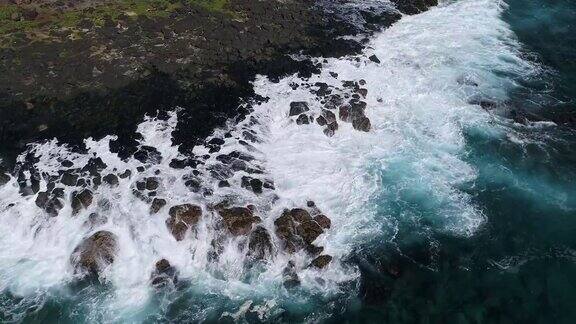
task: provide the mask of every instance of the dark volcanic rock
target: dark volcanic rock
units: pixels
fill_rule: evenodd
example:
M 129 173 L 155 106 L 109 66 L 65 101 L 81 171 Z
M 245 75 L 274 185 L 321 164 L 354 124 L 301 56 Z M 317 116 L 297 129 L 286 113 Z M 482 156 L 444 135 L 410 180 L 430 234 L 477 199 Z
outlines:
M 246 207 L 234 207 L 230 208 L 226 208 L 218 210 L 218 212 L 222 218 L 223 221 L 228 230 L 235 236 L 248 234 L 252 228 L 252 225 L 261 221 L 259 217 L 254 216 L 253 211 Z
M 310 266 L 313 267 L 320 269 L 324 268 L 332 261 L 333 257 L 329 255 L 321 255 L 317 257 L 311 262 Z
M 366 117 L 361 117 L 354 119 L 352 122 L 354 129 L 366 132 L 369 132 L 371 128 L 371 124 L 370 120 Z
M 183 240 L 188 229 L 193 228 L 199 221 L 202 215 L 202 211 L 200 207 L 195 205 L 187 204 L 182 204 L 170 208 L 169 213 L 170 217 L 166 221 L 166 225 L 177 241 Z
M 10 176 L 2 172 L 0 172 L 0 187 L 6 184 L 10 181 Z
M 308 104 L 305 102 L 291 102 L 290 105 L 290 109 L 289 116 L 294 116 L 299 115 L 309 110 Z
M 134 158 L 143 163 L 148 163 L 157 164 L 161 162 L 162 158 L 161 154 L 154 147 L 146 146 L 142 146 L 138 151 L 134 153 Z
M 87 163 L 81 170 L 82 172 L 86 172 L 90 174 L 92 176 L 99 176 L 101 171 L 107 167 L 107 165 L 103 162 L 101 158 L 97 157 L 98 158 L 91 158 Z
M 104 182 L 111 186 L 118 186 L 119 182 L 119 180 L 117 176 L 113 174 L 109 174 L 105 176 L 102 179 Z
M 39 192 L 35 201 L 36 205 L 46 211 L 49 215 L 53 217 L 57 216 L 59 212 L 64 206 L 63 202 L 56 195 L 45 192 Z
M 315 239 L 323 233 L 323 231 L 319 224 L 312 220 L 307 220 L 300 222 L 296 229 L 299 236 L 302 237 L 307 244 L 311 244 Z
M 315 221 L 312 218 L 308 211 L 300 208 L 295 208 L 291 210 L 285 210 L 283 213 L 274 223 L 276 227 L 276 233 L 283 243 L 285 250 L 289 253 L 293 253 L 312 244 L 315 239 L 323 233 L 322 227 Z
M 296 120 L 296 122 L 298 125 L 309 124 L 309 119 L 307 115 L 305 114 L 300 114 Z
M 100 231 L 95 233 L 91 236 L 83 240 L 75 249 L 71 257 L 71 262 L 77 274 L 99 276 L 106 267 L 113 263 L 118 250 L 117 237 L 113 233 L 106 231 Z
M 154 198 L 150 207 L 150 212 L 151 214 L 155 214 L 159 212 L 166 204 L 167 203 L 165 199 L 159 198 Z
M 379 58 L 375 55 L 373 55 L 369 57 L 369 60 L 376 63 L 380 63 L 380 62 Z
M 78 213 L 81 209 L 85 209 L 89 207 L 92 203 L 93 199 L 93 195 L 91 191 L 87 189 L 82 189 L 84 190 L 73 192 L 71 196 L 72 206 L 72 211 L 73 215 Z
M 176 269 L 165 259 L 162 259 L 155 263 L 155 268 L 151 276 L 151 283 L 155 288 L 159 288 L 164 287 L 171 284 L 176 284 L 178 280 L 177 273 Z
M 155 177 L 148 177 L 145 182 L 145 186 L 146 190 L 156 190 L 159 186 L 159 179 Z
M 283 273 L 284 287 L 288 289 L 294 288 L 300 285 L 300 281 L 295 268 L 295 264 L 293 261 L 289 261 L 287 265 L 283 270 Z
M 254 260 L 262 260 L 273 254 L 273 248 L 270 235 L 266 229 L 261 226 L 257 226 L 250 235 L 248 246 L 249 249 L 248 254 L 249 257 Z
M 331 226 L 331 220 L 326 216 L 322 214 L 321 214 L 314 217 L 314 221 L 320 225 L 320 227 L 324 228 L 325 229 L 329 229 Z
M 70 186 L 74 186 L 77 184 L 78 178 L 79 178 L 77 174 L 67 172 L 63 174 L 60 182 L 65 185 Z

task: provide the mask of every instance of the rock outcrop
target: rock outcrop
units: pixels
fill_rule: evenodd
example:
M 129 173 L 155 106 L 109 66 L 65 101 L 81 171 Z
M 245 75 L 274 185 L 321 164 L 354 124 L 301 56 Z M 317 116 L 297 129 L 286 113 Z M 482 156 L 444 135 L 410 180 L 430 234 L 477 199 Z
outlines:
M 99 231 L 82 241 L 75 249 L 71 257 L 71 263 L 74 268 L 75 273 L 83 275 L 92 275 L 97 277 L 101 276 L 103 270 L 113 263 L 117 254 L 118 246 L 117 236 L 111 232 L 105 231 Z
M 178 242 L 179 241 L 183 240 L 186 234 L 189 229 L 193 229 L 199 221 L 202 215 L 202 209 L 198 206 L 190 204 L 182 204 L 170 208 L 169 213 L 170 217 L 166 220 L 166 224 L 169 230 Z
M 261 221 L 261 219 L 253 214 L 253 212 L 250 208 L 246 207 L 233 207 L 231 208 L 227 208 L 219 209 L 218 212 L 222 219 L 224 224 L 231 234 L 235 236 L 243 235 L 247 235 L 251 231 L 253 224 L 257 223 Z
M 152 286 L 158 289 L 164 287 L 171 285 L 175 285 L 178 281 L 178 278 L 176 268 L 171 265 L 167 259 L 162 259 L 156 262 L 154 270 L 151 275 L 151 282 Z

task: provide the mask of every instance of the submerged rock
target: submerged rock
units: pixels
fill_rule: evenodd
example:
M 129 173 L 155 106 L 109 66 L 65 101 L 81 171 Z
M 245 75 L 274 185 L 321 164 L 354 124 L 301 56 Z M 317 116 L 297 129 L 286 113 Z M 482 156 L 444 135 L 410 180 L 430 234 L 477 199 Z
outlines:
M 253 212 L 250 208 L 244 207 L 233 207 L 231 208 L 227 208 L 219 209 L 218 212 L 222 218 L 225 225 L 230 232 L 235 236 L 248 234 L 252 230 L 252 225 L 261 221 L 259 217 L 254 216 Z
M 84 189 L 80 191 L 75 191 L 73 192 L 71 197 L 72 211 L 73 215 L 77 214 L 77 213 L 81 211 L 79 210 L 86 209 L 92 204 L 93 200 L 93 195 L 91 191 L 87 189 Z
M 248 253 L 248 257 L 254 260 L 261 260 L 265 259 L 272 254 L 273 248 L 270 235 L 266 229 L 261 226 L 257 226 L 254 230 L 250 235 L 248 246 L 249 250 Z
M 294 288 L 300 285 L 300 281 L 295 268 L 295 264 L 293 261 L 289 261 L 287 265 L 283 270 L 283 279 L 284 283 L 283 284 L 286 289 L 289 289 Z
M 195 226 L 199 221 L 202 214 L 202 209 L 198 206 L 190 204 L 182 204 L 170 208 L 169 213 L 170 217 L 166 220 L 166 224 L 168 228 L 177 241 L 183 240 L 187 231 Z
M 39 192 L 35 201 L 35 204 L 40 208 L 47 212 L 50 216 L 55 217 L 57 216 L 59 212 L 64 206 L 63 202 L 59 199 L 57 195 L 51 194 L 47 192 Z
M 113 263 L 117 253 L 118 246 L 116 234 L 106 231 L 100 231 L 95 233 L 91 236 L 83 240 L 74 250 L 71 257 L 71 263 L 74 268 L 76 274 L 100 276 L 103 270 L 111 264 Z
M 176 269 L 170 264 L 168 260 L 162 259 L 155 263 L 155 268 L 151 276 L 151 284 L 156 288 L 161 288 L 171 284 L 176 284 L 178 280 L 177 273 Z

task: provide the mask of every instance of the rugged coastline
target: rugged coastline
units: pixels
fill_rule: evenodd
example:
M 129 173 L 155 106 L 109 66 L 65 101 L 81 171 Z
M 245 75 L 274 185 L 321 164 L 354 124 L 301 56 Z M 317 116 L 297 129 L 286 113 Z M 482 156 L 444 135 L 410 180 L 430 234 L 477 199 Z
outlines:
M 296 72 L 310 74 L 319 69 L 306 60 L 293 60 L 288 54 L 305 54 L 328 57 L 357 53 L 362 47 L 362 36 L 398 20 L 401 15 L 383 11 L 376 3 L 361 7 L 346 8 L 344 1 L 243 1 L 153 1 L 142 7 L 127 1 L 121 11 L 111 11 L 109 1 L 82 1 L 70 6 L 51 1 L 32 2 L 18 1 L 3 5 L 4 19 L 11 19 L 12 29 L 3 28 L 0 71 L 3 76 L 0 82 L 0 140 L 6 165 L 23 150 L 28 142 L 56 137 L 61 141 L 80 146 L 83 138 L 115 134 L 119 136 L 118 149 L 124 157 L 134 153 L 134 130 L 137 123 L 145 113 L 182 107 L 181 124 L 188 123 L 187 119 L 194 118 L 194 127 L 183 125 L 176 130 L 197 144 L 217 126 L 221 126 L 226 119 L 234 116 L 240 99 L 253 96 L 250 83 L 258 72 L 272 78 Z M 395 1 L 401 11 L 411 14 L 423 10 L 436 1 Z M 72 13 L 75 17 L 63 28 L 52 20 Z M 345 35 L 357 35 L 358 40 L 338 38 Z M 30 26 L 31 22 L 42 19 L 46 22 Z M 22 33 L 16 28 L 28 28 Z

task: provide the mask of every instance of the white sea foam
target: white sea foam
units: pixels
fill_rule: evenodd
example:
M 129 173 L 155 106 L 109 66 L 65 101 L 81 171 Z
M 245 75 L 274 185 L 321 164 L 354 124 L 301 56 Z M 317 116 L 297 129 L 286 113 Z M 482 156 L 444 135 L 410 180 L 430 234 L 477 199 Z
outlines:
M 534 68 L 522 60 L 512 33 L 500 17 L 504 5 L 498 0 L 463 0 L 444 4 L 420 15 L 407 17 L 373 38 L 365 54 L 356 58 L 328 59 L 321 73 L 305 81 L 293 75 L 273 84 L 262 75 L 254 84 L 257 93 L 270 98 L 268 102 L 255 106 L 252 115 L 258 123 L 243 122 L 229 127 L 234 137 L 227 139 L 219 154 L 235 151 L 247 152 L 256 158 L 249 166 L 265 169 L 264 177 L 274 181 L 276 190 L 259 196 L 237 187 L 219 189 L 213 179 L 203 178 L 204 185 L 214 190 L 214 196 L 204 197 L 187 189 L 183 180 L 192 170 L 176 170 L 168 166 L 171 159 L 181 156 L 171 142 L 171 132 L 178 121 L 174 112 L 167 121 L 148 118 L 137 128 L 143 139 L 141 144 L 156 147 L 163 157 L 162 162 L 142 172 L 137 172 L 138 160 L 123 161 L 108 150 L 108 143 L 113 137 L 86 141 L 89 154 L 76 154 L 54 141 L 38 145 L 34 149 L 39 159 L 37 166 L 41 173 L 56 174 L 61 167 L 57 158 L 72 160 L 74 167 L 83 166 L 90 157 L 99 156 L 108 166 L 103 174 L 130 169 L 133 174 L 132 180 L 121 180 L 118 187 L 101 186 L 94 194 L 96 204 L 72 218 L 69 199 L 58 217 L 50 218 L 34 205 L 34 196 L 20 197 L 15 180 L 0 190 L 0 289 L 23 297 L 58 287 L 73 280 L 73 272 L 69 264 L 69 255 L 82 239 L 97 230 L 110 230 L 119 236 L 120 252 L 105 276 L 114 288 L 113 295 L 93 302 L 91 318 L 109 320 L 129 319 L 139 321 L 153 294 L 149 282 L 154 263 L 164 257 L 178 269 L 180 278 L 191 281 L 192 290 L 225 296 L 237 305 L 228 314 L 234 318 L 242 316 L 250 306 L 264 319 L 264 312 L 276 312 L 288 303 L 306 303 L 306 296 L 334 294 L 340 290 L 339 283 L 355 280 L 358 275 L 355 269 L 342 266 L 338 260 L 367 239 L 380 235 L 385 240 L 393 240 L 394 226 L 402 217 L 427 218 L 437 230 L 457 235 L 472 235 L 483 222 L 482 212 L 461 186 L 474 181 L 477 171 L 466 162 L 465 130 L 473 130 L 504 136 L 498 122 L 482 107 L 468 103 L 482 96 L 504 101 L 516 78 L 532 72 Z M 291 256 L 280 252 L 253 280 L 247 280 L 244 266 L 245 250 L 240 238 L 226 238 L 218 261 L 207 261 L 212 239 L 219 235 L 214 217 L 205 216 L 199 225 L 197 237 L 176 242 L 166 227 L 167 207 L 157 215 L 149 216 L 149 206 L 131 194 L 135 181 L 154 174 L 158 170 L 162 179 L 159 195 L 166 198 L 170 204 L 197 203 L 209 214 L 207 206 L 233 194 L 240 203 L 255 203 L 268 230 L 273 233 L 273 221 L 285 207 L 303 206 L 311 198 L 332 221 L 333 227 L 317 239 L 336 260 L 322 273 L 305 267 L 310 258 L 303 253 Z M 371 119 L 372 129 L 369 133 L 355 131 L 350 124 L 341 123 L 334 137 L 327 137 L 317 125 L 297 125 L 287 117 L 290 101 L 308 101 L 313 114 L 318 115 L 321 105 L 304 86 L 292 91 L 290 84 L 324 82 L 339 88 L 342 80 L 365 80 L 368 91 L 366 115 Z M 290 258 L 297 264 L 304 294 L 296 298 L 282 287 L 282 270 Z M 431 212 L 421 214 L 385 208 L 387 201 L 414 204 Z M 248 148 L 235 141 L 245 129 L 253 130 L 262 141 Z M 96 229 L 84 224 L 89 214 L 96 211 L 107 215 L 108 221 Z M 207 168 L 216 161 L 214 153 L 200 169 L 208 173 Z M 207 153 L 206 147 L 196 147 L 193 152 L 199 156 Z M 382 63 L 377 64 L 367 59 L 374 53 Z M 241 172 L 235 174 L 230 182 L 240 183 Z M 69 197 L 73 189 L 67 187 L 65 197 Z M 338 79 L 331 77 L 329 71 L 338 73 Z M 214 134 L 222 137 L 223 129 Z M 199 320 L 207 314 L 197 314 Z

